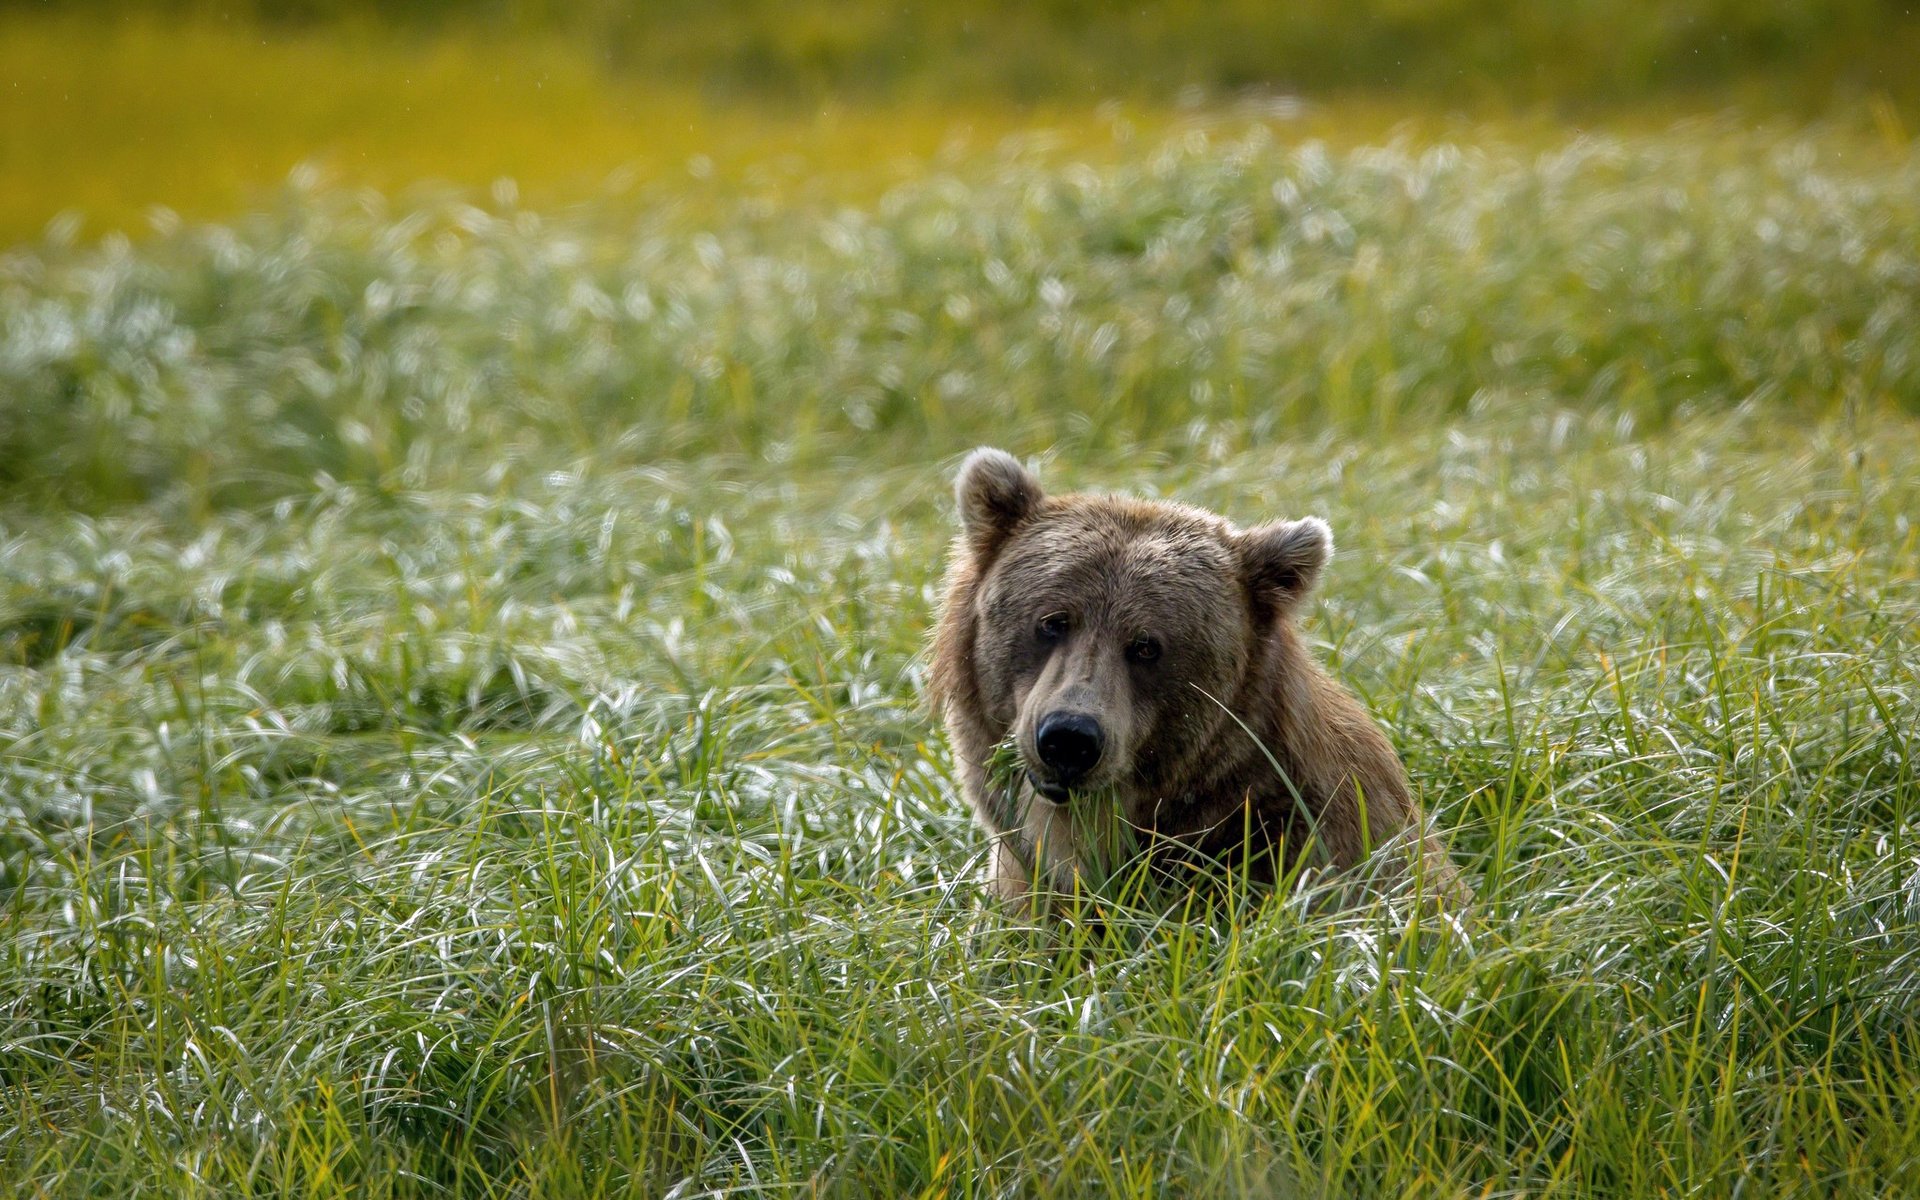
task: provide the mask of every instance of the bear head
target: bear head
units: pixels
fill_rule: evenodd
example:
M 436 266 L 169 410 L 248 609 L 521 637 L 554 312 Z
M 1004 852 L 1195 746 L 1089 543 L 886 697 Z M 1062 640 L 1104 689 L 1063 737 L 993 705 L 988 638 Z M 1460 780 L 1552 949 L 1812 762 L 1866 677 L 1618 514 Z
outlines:
M 1320 519 L 1283 520 L 1245 530 L 1190 505 L 1093 495 L 1048 496 L 1023 464 L 1003 451 L 983 447 L 967 457 L 955 481 L 962 532 L 955 548 L 956 587 L 942 637 L 958 661 L 936 666 L 936 689 L 943 704 L 963 703 L 981 740 L 993 745 L 1011 738 L 1034 792 L 1057 804 L 1080 792 L 1105 791 L 1129 810 L 1158 803 L 1168 786 L 1208 775 L 1207 759 L 1227 744 L 1250 744 L 1231 728 L 1243 686 L 1272 634 L 1310 592 L 1332 551 L 1331 531 Z

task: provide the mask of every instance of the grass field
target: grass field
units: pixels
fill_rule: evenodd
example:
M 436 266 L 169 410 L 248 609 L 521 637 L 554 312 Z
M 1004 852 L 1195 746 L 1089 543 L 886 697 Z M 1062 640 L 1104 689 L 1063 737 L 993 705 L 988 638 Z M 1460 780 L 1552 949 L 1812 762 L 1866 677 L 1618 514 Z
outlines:
M 566 210 L 300 185 L 256 216 L 95 243 L 44 242 L 0 257 L 0 1174 L 30 1195 L 1687 1196 L 1920 1194 L 1920 678 L 1919 159 L 1910 143 L 1706 121 L 1622 136 L 1340 148 L 1239 116 L 1161 135 L 968 151 L 858 202 L 683 186 Z M 1111 919 L 1100 933 L 1024 929 L 982 901 L 980 854 L 923 700 L 925 631 L 951 518 L 945 472 L 978 441 L 1044 456 L 1049 482 L 1178 495 L 1242 518 L 1321 513 L 1342 545 L 1308 630 L 1389 728 L 1483 902 L 1451 924 L 1389 897 L 1341 911 L 1289 894 L 1214 923 Z

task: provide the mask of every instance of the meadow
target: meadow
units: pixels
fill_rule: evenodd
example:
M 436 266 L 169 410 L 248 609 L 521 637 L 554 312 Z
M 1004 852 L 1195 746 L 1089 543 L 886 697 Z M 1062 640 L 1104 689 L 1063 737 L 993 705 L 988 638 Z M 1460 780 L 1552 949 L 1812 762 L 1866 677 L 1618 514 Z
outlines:
M 0 1176 L 28 1196 L 1807 1196 L 1920 1194 L 1920 629 L 1920 155 L 1905 135 L 1711 118 L 1619 132 L 1318 140 L 1256 103 L 1139 123 L 1118 114 L 942 153 L 905 177 L 817 192 L 778 174 L 724 186 L 696 177 L 570 206 L 529 204 L 513 187 L 394 195 L 303 175 L 252 214 L 91 239 L 58 230 L 0 257 Z M 1037 457 L 1049 484 L 1181 496 L 1242 520 L 1319 513 L 1341 546 L 1305 628 L 1388 729 L 1481 902 L 1445 918 L 1390 892 L 1342 908 L 1295 889 L 1201 920 L 1110 910 L 1101 924 L 1031 929 L 980 895 L 982 853 L 924 699 L 926 635 L 952 520 L 947 473 L 978 442 Z

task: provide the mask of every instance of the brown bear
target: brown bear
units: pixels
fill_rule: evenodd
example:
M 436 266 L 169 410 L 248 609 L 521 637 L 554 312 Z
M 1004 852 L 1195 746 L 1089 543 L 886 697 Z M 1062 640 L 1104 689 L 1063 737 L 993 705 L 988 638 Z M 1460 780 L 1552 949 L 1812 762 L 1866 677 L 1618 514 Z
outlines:
M 1046 495 L 1035 477 L 1008 453 L 984 447 L 967 457 L 955 481 L 962 531 L 953 548 L 932 655 L 931 697 L 948 730 L 965 796 L 993 841 L 988 870 L 993 889 L 1016 901 L 1038 890 L 1057 896 L 1097 882 L 1119 834 L 1157 878 L 1224 863 L 1227 876 L 1269 882 L 1306 852 L 1342 871 L 1367 861 L 1400 872 L 1413 864 L 1421 893 L 1463 902 L 1468 894 L 1443 849 L 1430 837 L 1396 752 L 1362 706 L 1311 658 L 1293 621 L 1333 550 L 1327 523 L 1311 517 L 1239 529 L 1221 517 L 1187 505 L 1100 495 Z

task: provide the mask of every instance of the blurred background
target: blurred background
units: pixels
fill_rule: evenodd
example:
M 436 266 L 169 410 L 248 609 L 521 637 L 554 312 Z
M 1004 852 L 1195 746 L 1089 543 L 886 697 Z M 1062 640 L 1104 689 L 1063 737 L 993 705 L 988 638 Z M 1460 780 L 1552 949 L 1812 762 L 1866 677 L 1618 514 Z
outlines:
M 1920 14 L 1897 0 L 1337 0 L 1179 2 L 798 0 L 489 0 L 71 0 L 5 0 L 0 11 L 0 241 L 31 239 L 62 213 L 89 232 L 145 228 L 154 205 L 191 217 L 216 217 L 259 202 L 299 163 L 319 164 L 334 178 L 393 190 L 427 180 L 474 186 L 511 176 L 531 202 L 553 205 L 693 169 L 725 180 L 781 166 L 859 193 L 960 138 L 983 142 L 1022 126 L 1085 129 L 1097 104 L 1120 101 L 1139 123 L 1256 96 L 1294 99 L 1277 109 L 1324 135 L 1357 141 L 1412 121 L 1427 130 L 1470 119 L 1645 127 L 1685 115 L 1735 110 L 1750 118 L 1824 119 L 1902 139 L 1920 93 Z
M 1516 419 L 1560 405 L 1654 420 L 1757 401 L 1803 413 L 1916 405 L 1920 368 L 1912 353 L 1920 15 L 1886 0 L 1364 0 L 967 4 L 734 0 L 718 3 L 86 0 L 0 3 L 0 310 L 0 492 L 84 509 L 161 500 L 176 514 L 242 507 L 344 483 L 404 491 L 728 452 L 782 472 L 903 453 L 928 462 L 992 437 L 1029 453 L 1265 445 L 1279 428 L 1372 434 L 1498 411 Z

